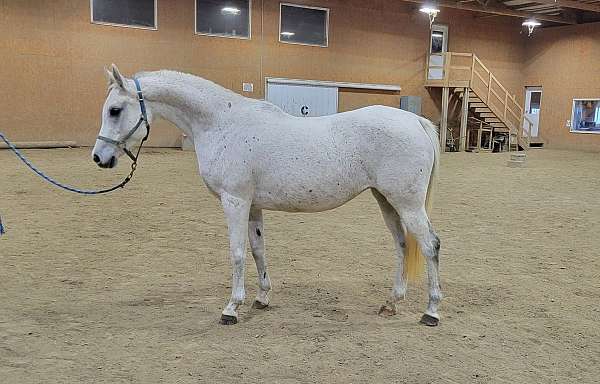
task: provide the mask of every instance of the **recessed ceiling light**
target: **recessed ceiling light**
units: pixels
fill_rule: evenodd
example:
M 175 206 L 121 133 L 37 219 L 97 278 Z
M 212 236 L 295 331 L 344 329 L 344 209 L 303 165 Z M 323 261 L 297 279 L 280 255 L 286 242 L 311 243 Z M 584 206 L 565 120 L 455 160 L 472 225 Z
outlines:
M 226 14 L 237 15 L 241 13 L 240 9 L 233 7 L 225 7 L 221 9 L 221 13 L 224 14 Z

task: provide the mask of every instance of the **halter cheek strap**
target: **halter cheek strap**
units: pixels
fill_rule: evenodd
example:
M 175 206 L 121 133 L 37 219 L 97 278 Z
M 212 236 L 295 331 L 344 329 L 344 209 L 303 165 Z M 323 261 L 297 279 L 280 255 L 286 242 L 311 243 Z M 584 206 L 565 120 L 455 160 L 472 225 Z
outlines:
M 145 104 L 140 84 L 137 78 L 133 78 L 136 87 L 138 99 L 140 107 L 140 117 L 135 126 L 122 138 L 117 140 L 99 135 L 97 139 L 116 146 L 124 151 L 132 160 L 136 164 L 142 145 L 148 138 L 150 131 L 150 125 L 147 117 L 147 113 Z M 135 156 L 131 151 L 127 149 L 126 144 L 127 140 L 136 132 L 143 123 L 145 123 L 146 129 L 146 134 L 141 143 Z

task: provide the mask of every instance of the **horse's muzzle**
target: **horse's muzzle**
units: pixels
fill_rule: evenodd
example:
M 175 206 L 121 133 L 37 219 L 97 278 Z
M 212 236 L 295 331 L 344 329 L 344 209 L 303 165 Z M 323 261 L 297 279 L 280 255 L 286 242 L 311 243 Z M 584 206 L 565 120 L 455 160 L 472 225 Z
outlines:
M 111 156 L 108 162 L 102 162 L 100 157 L 96 154 L 93 155 L 93 160 L 99 167 L 104 168 L 113 168 L 117 165 L 117 160 L 115 156 Z

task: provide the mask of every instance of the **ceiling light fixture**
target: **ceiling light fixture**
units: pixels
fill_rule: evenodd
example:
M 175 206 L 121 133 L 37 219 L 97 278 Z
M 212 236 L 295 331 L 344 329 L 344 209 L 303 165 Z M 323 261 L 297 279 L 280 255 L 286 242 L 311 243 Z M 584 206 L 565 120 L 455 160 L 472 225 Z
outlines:
M 527 27 L 528 29 L 528 36 L 531 36 L 535 27 L 539 26 L 542 24 L 538 21 L 533 19 L 529 20 L 526 20 L 526 21 L 522 23 L 522 25 Z
M 419 11 L 428 15 L 430 23 L 430 28 L 431 28 L 437 15 L 440 11 L 439 9 L 433 6 L 431 6 L 423 5 L 419 10 Z
M 233 7 L 225 7 L 221 9 L 221 13 L 223 14 L 238 15 L 241 13 L 240 9 Z

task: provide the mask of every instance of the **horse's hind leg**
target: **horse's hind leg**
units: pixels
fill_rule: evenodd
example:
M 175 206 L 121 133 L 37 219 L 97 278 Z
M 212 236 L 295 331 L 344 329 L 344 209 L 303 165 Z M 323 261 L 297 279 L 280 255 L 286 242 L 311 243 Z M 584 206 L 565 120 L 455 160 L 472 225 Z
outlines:
M 440 242 L 439 238 L 434 231 L 429 220 L 424 207 L 416 210 L 407 210 L 402 212 L 401 218 L 408 232 L 413 234 L 419 245 L 422 253 L 426 260 L 429 286 L 429 301 L 427 309 L 420 322 L 429 326 L 434 326 L 438 325 L 440 317 L 438 313 L 438 307 L 442 297 L 441 289 L 439 281 L 439 258 Z
M 268 306 L 269 302 L 268 293 L 271 289 L 271 285 L 267 270 L 265 251 L 264 232 L 262 210 L 253 208 L 251 208 L 249 216 L 249 224 L 248 229 L 250 244 L 255 263 L 257 268 L 259 289 L 255 300 L 253 304 L 254 308 L 262 309 Z
M 371 190 L 379 205 L 385 222 L 394 239 L 396 250 L 397 264 L 397 268 L 392 290 L 389 298 L 384 305 L 382 305 L 379 311 L 380 315 L 390 316 L 397 313 L 397 305 L 399 301 L 405 297 L 406 289 L 406 281 L 404 275 L 404 258 L 405 240 L 400 217 L 397 212 L 384 196 L 375 189 Z

